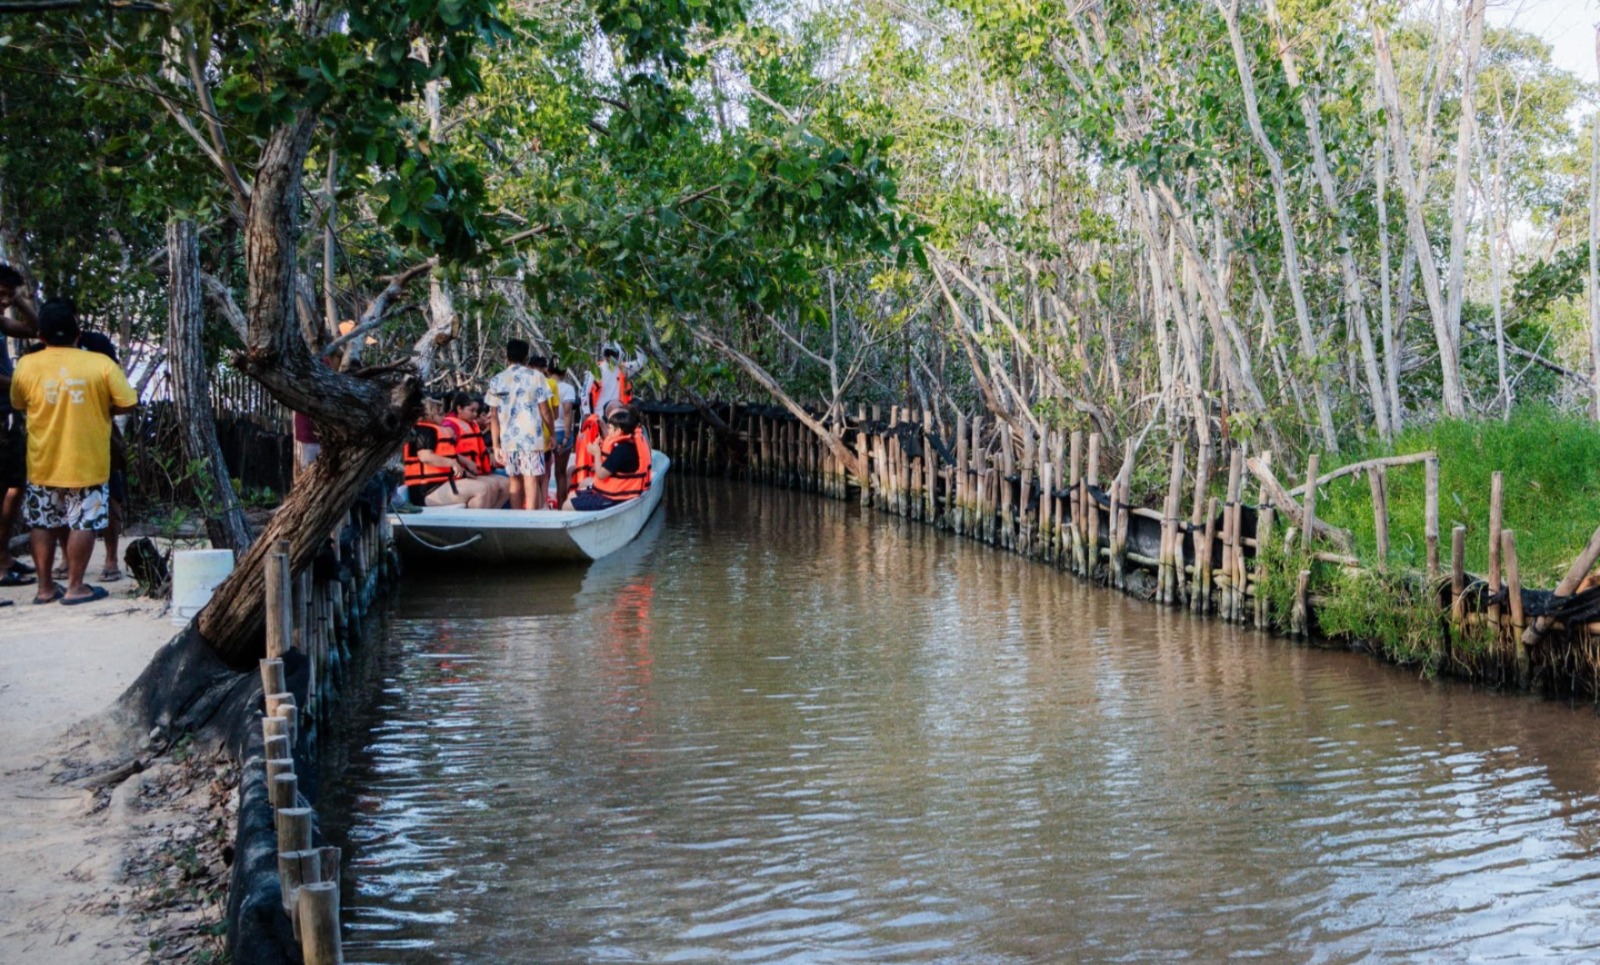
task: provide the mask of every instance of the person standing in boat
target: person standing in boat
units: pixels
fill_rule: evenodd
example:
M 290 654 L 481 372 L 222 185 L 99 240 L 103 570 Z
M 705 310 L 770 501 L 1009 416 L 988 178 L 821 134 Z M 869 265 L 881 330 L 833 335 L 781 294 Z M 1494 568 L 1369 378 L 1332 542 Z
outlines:
M 496 458 L 503 463 L 510 481 L 513 507 L 531 510 L 546 508 L 545 498 L 547 429 L 553 421 L 548 390 L 543 377 L 528 366 L 530 349 L 528 341 L 513 338 L 507 341 L 506 355 L 508 366 L 490 381 L 486 395 Z
M 551 468 L 555 483 L 554 505 L 562 505 L 567 498 L 569 486 L 569 465 L 574 452 L 576 425 L 577 391 L 560 361 L 552 357 L 548 367 L 548 374 L 557 380 L 555 436 L 555 446 L 552 453 L 554 464 Z
M 587 374 L 583 394 L 587 407 L 587 412 L 598 415 L 604 413 L 608 404 L 614 401 L 631 406 L 633 397 L 631 380 L 646 364 L 646 357 L 640 352 L 632 361 L 622 362 L 620 349 L 614 342 L 603 347 L 597 374 L 593 372 Z
M 603 437 L 589 447 L 594 466 L 594 473 L 567 501 L 564 508 L 579 511 L 600 511 L 638 497 L 647 491 L 651 484 L 651 452 L 641 432 L 637 413 L 629 407 L 618 406 L 607 414 Z

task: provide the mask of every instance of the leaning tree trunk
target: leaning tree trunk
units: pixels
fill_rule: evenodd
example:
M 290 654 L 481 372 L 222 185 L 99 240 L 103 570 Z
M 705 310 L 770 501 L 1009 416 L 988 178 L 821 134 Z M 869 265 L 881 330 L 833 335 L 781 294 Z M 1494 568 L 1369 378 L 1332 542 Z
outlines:
M 169 275 L 168 361 L 175 411 L 186 461 L 200 473 L 202 488 L 214 494 L 205 508 L 207 533 L 214 546 L 233 550 L 236 556 L 250 546 L 251 535 L 241 504 L 232 487 L 221 447 L 218 441 L 209 392 L 208 370 L 203 349 L 203 300 L 200 276 L 198 236 L 193 221 L 173 217 L 166 226 Z

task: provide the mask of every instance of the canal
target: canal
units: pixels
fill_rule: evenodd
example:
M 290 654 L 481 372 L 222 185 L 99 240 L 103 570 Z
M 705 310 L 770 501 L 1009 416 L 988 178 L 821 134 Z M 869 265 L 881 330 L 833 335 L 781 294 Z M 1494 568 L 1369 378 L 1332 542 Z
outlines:
M 633 552 L 583 569 L 409 575 L 392 617 L 390 644 L 367 671 L 371 692 L 335 754 L 320 811 L 347 859 L 346 960 L 358 962 L 1014 962 L 1260 958 L 1276 961 L 1596 959 L 1600 951 L 1600 724 L 1591 710 L 1427 680 L 1357 654 L 1317 650 L 1094 589 L 1048 568 L 895 518 L 800 494 L 688 479 L 677 482 Z

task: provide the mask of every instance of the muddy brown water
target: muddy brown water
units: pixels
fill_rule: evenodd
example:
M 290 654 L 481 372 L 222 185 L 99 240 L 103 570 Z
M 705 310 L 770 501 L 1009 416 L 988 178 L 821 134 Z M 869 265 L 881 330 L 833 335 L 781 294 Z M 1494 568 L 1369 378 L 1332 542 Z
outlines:
M 680 480 L 630 556 L 542 573 L 412 574 L 393 615 L 390 645 L 370 672 L 374 690 L 344 744 L 320 807 L 327 828 L 346 848 L 346 958 L 354 962 L 1008 962 L 1255 959 L 1313 961 L 1600 960 L 1600 723 L 1591 710 L 1427 680 L 1361 655 L 1313 649 L 1092 589 L 1046 567 L 854 506 L 743 485 Z

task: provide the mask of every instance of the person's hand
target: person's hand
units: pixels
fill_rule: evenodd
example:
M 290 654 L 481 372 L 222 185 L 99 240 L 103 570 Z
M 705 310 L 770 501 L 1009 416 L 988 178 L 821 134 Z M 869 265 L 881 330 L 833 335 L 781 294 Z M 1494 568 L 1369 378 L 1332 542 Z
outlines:
M 466 463 L 460 463 L 460 469 L 464 478 L 476 478 L 478 474 L 476 467 Z
M 507 461 L 505 451 L 502 447 L 496 446 L 493 451 L 493 459 L 496 464 L 502 466 L 507 465 Z

